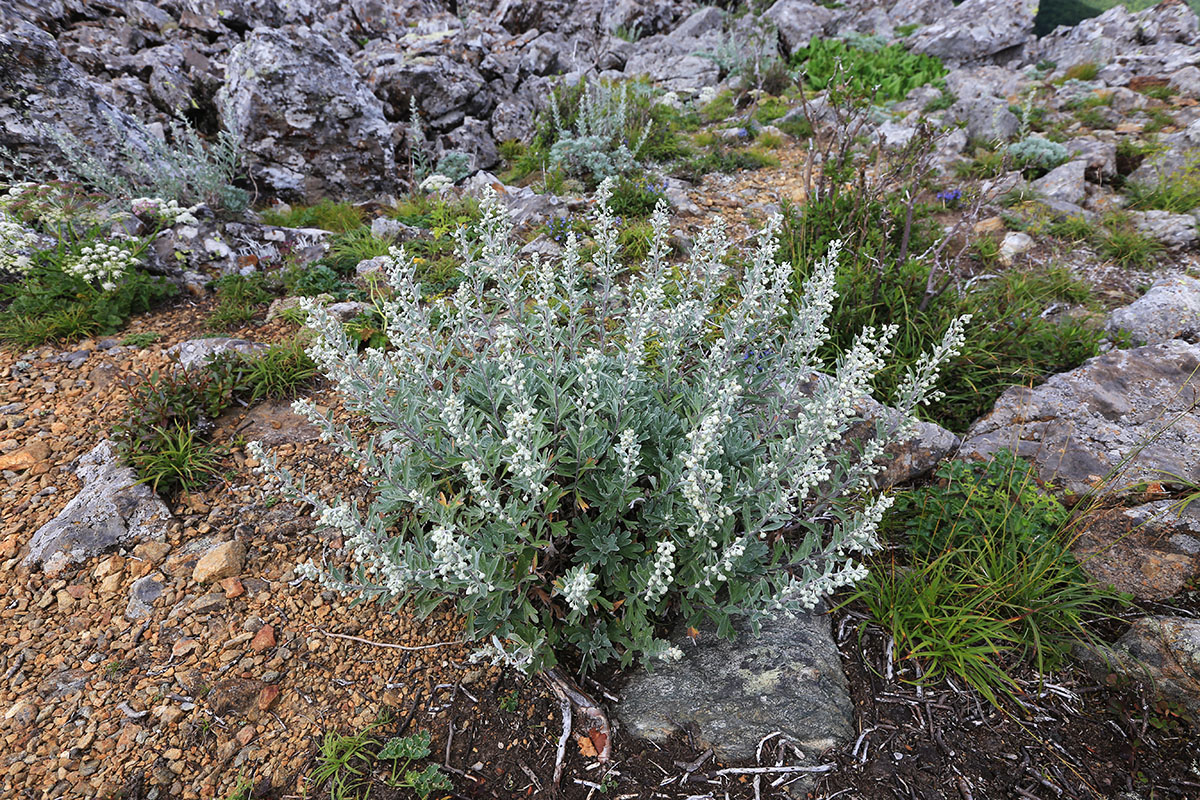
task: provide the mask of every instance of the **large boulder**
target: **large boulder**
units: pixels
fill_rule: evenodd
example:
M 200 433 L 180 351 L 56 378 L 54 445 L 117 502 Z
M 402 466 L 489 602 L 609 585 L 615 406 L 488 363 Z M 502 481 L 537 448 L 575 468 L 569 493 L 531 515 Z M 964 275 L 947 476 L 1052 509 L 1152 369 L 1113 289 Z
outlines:
M 1111 335 L 1126 334 L 1137 345 L 1154 344 L 1174 339 L 1200 340 L 1200 280 L 1182 274 L 1160 279 L 1141 297 L 1132 303 L 1110 312 L 1105 328 Z
M 1043 480 L 1058 482 L 1068 493 L 1082 495 L 1095 488 L 1119 493 L 1139 484 L 1166 480 L 1166 476 L 1200 484 L 1200 368 L 1200 345 L 1173 340 L 1161 344 L 1113 352 L 1091 359 L 1072 371 L 1053 376 L 1038 387 L 1011 387 L 1000 397 L 991 413 L 973 425 L 964 438 L 959 454 L 986 458 L 1004 448 L 1034 462 Z
M 714 54 L 723 43 L 724 13 L 713 6 L 697 10 L 674 31 L 640 40 L 625 64 L 625 72 L 630 75 L 645 75 L 663 88 L 673 91 L 687 91 L 715 85 L 721 76 L 715 59 L 700 54 Z
M 131 157 L 150 159 L 149 132 L 134 119 L 103 98 L 95 84 L 60 52 L 53 38 L 41 29 L 18 20 L 13 27 L 0 31 L 0 147 L 40 167 L 64 163 L 63 154 L 55 140 L 59 131 L 72 137 L 84 151 L 81 155 L 96 159 L 118 173 L 125 171 L 123 165 Z
M 690 725 L 700 746 L 711 746 L 721 760 L 753 759 L 760 739 L 777 731 L 814 759 L 831 747 L 847 742 L 854 734 L 853 709 L 827 614 L 781 617 L 765 623 L 756 635 L 743 624 L 736 624 L 737 638 L 731 641 L 717 636 L 714 630 L 704 628 L 694 640 L 681 629 L 672 636 L 672 643 L 684 654 L 678 662 L 656 666 L 652 672 L 636 672 L 620 692 L 615 715 L 625 730 L 635 736 L 660 742 Z
M 914 32 L 906 41 L 912 51 L 939 57 L 948 64 L 961 64 L 988 60 L 1019 49 L 1032 39 L 1038 0 L 965 0 L 961 4 L 950 10 L 937 21 Z
M 257 28 L 232 51 L 227 67 L 227 81 L 217 98 L 224 114 L 232 120 L 248 154 L 249 169 L 258 182 L 282 197 L 310 202 L 329 195 L 344 199 L 373 199 L 396 188 L 393 127 L 384 117 L 382 103 L 360 79 L 349 59 L 335 50 L 328 38 L 304 26 L 287 26 L 278 29 Z
M 112 547 L 153 539 L 163 540 L 170 514 L 165 505 L 151 489 L 138 481 L 133 469 L 121 463 L 111 442 L 103 441 L 80 459 L 75 472 L 83 484 L 83 488 L 56 517 L 36 531 L 30 541 L 25 563 L 42 566 L 47 573 L 57 573 L 71 563 L 79 563 Z
M 824 37 L 826 26 L 833 22 L 838 15 L 836 11 L 808 0 L 778 0 L 763 15 L 775 25 L 783 49 L 789 56 L 808 45 L 813 36 Z

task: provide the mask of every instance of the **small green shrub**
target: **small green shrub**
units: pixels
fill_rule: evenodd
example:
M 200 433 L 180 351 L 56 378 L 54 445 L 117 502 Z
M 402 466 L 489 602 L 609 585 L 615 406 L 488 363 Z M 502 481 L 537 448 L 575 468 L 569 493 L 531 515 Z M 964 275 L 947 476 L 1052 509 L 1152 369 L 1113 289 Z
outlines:
M 363 226 L 341 234 L 337 234 L 330 238 L 326 256 L 321 260 L 322 264 L 331 268 L 338 274 L 343 276 L 352 275 L 357 264 L 362 261 L 387 254 L 392 242 L 374 236 L 369 226 Z
M 1087 623 L 1103 615 L 1118 595 L 1094 584 L 1068 551 L 1069 510 L 1042 492 L 1029 465 L 1005 452 L 983 465 L 950 460 L 937 471 L 938 484 L 900 493 L 887 531 L 890 541 L 908 544 L 903 558 L 876 564 L 852 597 L 865 603 L 873 621 L 895 640 L 897 660 L 918 660 L 923 668 L 919 682 L 929 684 L 950 676 L 962 679 L 996 705 L 1019 692 L 1011 673 L 1023 664 L 1032 664 L 1039 674 L 1060 666 L 1076 643 L 1094 639 Z
M 156 332 L 145 332 L 143 333 L 129 334 L 122 339 L 120 343 L 123 346 L 142 349 L 161 340 L 161 335 Z
M 811 139 L 814 135 L 813 127 L 810 121 L 806 118 L 800 117 L 801 118 L 786 119 L 776 122 L 776 126 L 784 133 L 795 138 L 804 140 Z
M 266 286 L 266 279 L 262 273 L 256 272 L 249 275 L 234 274 L 222 277 L 214 282 L 217 298 L 217 306 L 207 323 L 210 328 L 221 330 L 243 325 L 255 317 L 263 305 L 273 298 Z
M 1097 64 L 1093 62 L 1085 62 L 1072 66 L 1066 70 L 1063 76 L 1064 80 L 1090 81 L 1095 80 L 1098 74 L 1099 68 Z
M 1075 112 L 1074 116 L 1081 124 L 1088 128 L 1095 130 L 1110 130 L 1115 128 L 1115 122 L 1107 115 L 1097 108 L 1085 108 Z
M 1148 134 L 1156 133 L 1168 127 L 1175 125 L 1175 120 L 1169 113 L 1162 109 L 1153 108 L 1146 111 L 1149 120 L 1143 127 L 1143 133 Z
M 1140 210 L 1158 209 L 1180 214 L 1188 213 L 1200 206 L 1200 156 L 1190 160 L 1183 169 L 1162 176 L 1154 181 L 1145 183 L 1131 182 L 1125 186 L 1125 192 L 1130 208 Z M 1144 148 L 1142 153 L 1149 152 L 1149 148 Z
M 782 117 L 791 110 L 791 106 L 786 100 L 776 97 L 766 97 L 758 102 L 754 112 L 754 119 L 761 124 L 769 124 Z
M 1162 243 L 1140 232 L 1126 214 L 1110 214 L 1102 221 L 1099 247 L 1100 253 L 1123 267 L 1147 267 L 1153 265 L 1156 255 L 1163 250 Z
M 315 365 L 298 340 L 269 346 L 265 351 L 247 354 L 234 352 L 219 353 L 200 368 L 185 369 L 178 365 L 146 375 L 136 375 L 127 382 L 129 409 L 117 428 L 117 445 L 143 482 L 149 483 L 154 490 L 167 494 L 204 488 L 220 471 L 226 451 L 210 440 L 217 418 L 237 401 L 252 403 L 262 398 L 292 397 L 315 376 Z
M 1146 96 L 1159 101 L 1166 102 L 1173 98 L 1174 93 L 1170 86 L 1166 85 L 1147 85 L 1137 90 Z
M 192 491 L 204 488 L 221 472 L 225 454 L 224 450 L 205 440 L 193 428 L 178 426 L 169 429 L 151 428 L 131 446 L 124 450 L 124 456 L 139 476 L 139 481 L 149 484 L 154 491 L 169 495 L 179 491 Z
M 653 125 L 649 119 L 642 130 L 632 137 L 628 134 L 629 122 L 634 115 L 630 84 L 615 84 L 599 81 L 585 85 L 579 97 L 579 105 L 569 115 L 571 122 L 559 107 L 556 93 L 551 93 L 551 112 L 556 128 L 555 140 L 549 150 L 548 163 L 577 178 L 598 181 L 606 177 L 624 175 L 635 169 L 639 155 Z
M 756 170 L 764 167 L 778 165 L 778 159 L 759 150 L 714 143 L 699 153 L 679 163 L 672 168 L 672 175 L 693 182 L 698 182 L 707 174 L 714 172 L 731 173 L 743 170 Z
M 265 351 L 251 354 L 234 354 L 209 366 L 209 370 L 216 375 L 220 369 L 234 373 L 225 381 L 239 387 L 241 397 L 251 404 L 263 398 L 292 398 L 316 376 L 316 366 L 298 338 L 289 341 L 270 345 Z
M 453 182 L 456 183 L 471 174 L 471 155 L 458 151 L 448 151 L 439 159 L 433 171 L 448 178 Z
M 1053 302 L 1083 303 L 1089 296 L 1086 287 L 1063 270 L 1007 271 L 962 293 L 947 289 L 926 300 L 930 267 L 911 258 L 898 263 L 902 256 L 905 206 L 896 199 L 876 199 L 856 190 L 808 202 L 802 209 L 784 205 L 783 248 L 797 268 L 794 279 L 798 287 L 807 277 L 806 260 L 832 240 L 845 239 L 847 256 L 838 274 L 838 297 L 832 311 L 832 337 L 825 355 L 844 352 L 851 343 L 850 331 L 869 325 L 899 325 L 899 332 L 893 343 L 895 365 L 876 376 L 876 390 L 886 394 L 950 319 L 968 313 L 972 315 L 972 334 L 960 355 L 945 365 L 941 386 L 944 397 L 927 407 L 927 418 L 960 433 L 986 411 L 1006 388 L 1070 369 L 1097 353 L 1100 334 L 1081 320 L 1054 322 L 1040 315 Z M 907 252 L 921 252 L 931 245 L 936 234 L 926 208 L 916 207 Z M 988 249 L 976 253 L 987 258 Z
M 820 91 L 831 88 L 852 98 L 864 100 L 874 97 L 877 102 L 888 100 L 901 101 L 914 89 L 929 83 L 939 85 L 948 71 L 938 58 L 910 52 L 898 44 L 873 47 L 857 47 L 845 41 L 814 36 L 807 47 L 800 50 L 793 56 L 792 62 L 800 71 L 805 83 L 815 90 Z M 845 82 L 845 86 L 830 86 L 835 77 Z
M 615 183 L 610 201 L 612 210 L 621 218 L 646 218 L 653 212 L 658 201 L 666 198 L 666 187 L 663 182 L 654 180 L 649 176 L 642 176 L 637 178 L 623 177 Z
M 280 277 L 284 293 L 289 296 L 314 296 L 327 294 L 339 299 L 344 298 L 349 290 L 353 289 L 352 285 L 346 284 L 334 269 L 322 263 L 315 263 L 301 266 L 291 266 L 284 269 Z
M 1096 234 L 1096 227 L 1082 216 L 1071 216 L 1061 220 L 1051 222 L 1047 231 L 1054 236 L 1075 241 L 1082 241 L 1091 240 Z
M 361 209 L 349 203 L 332 201 L 328 199 L 324 199 L 315 205 L 309 206 L 296 205 L 283 210 L 270 208 L 261 212 L 264 221 L 268 224 L 292 228 L 317 228 L 337 233 L 343 233 L 352 231 L 362 226 L 363 216 Z

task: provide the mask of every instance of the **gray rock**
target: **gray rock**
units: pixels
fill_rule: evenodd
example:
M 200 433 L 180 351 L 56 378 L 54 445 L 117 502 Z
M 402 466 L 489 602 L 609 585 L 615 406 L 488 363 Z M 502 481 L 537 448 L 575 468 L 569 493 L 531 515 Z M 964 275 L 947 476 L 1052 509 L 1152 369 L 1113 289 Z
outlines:
M 375 217 L 371 223 L 371 233 L 373 237 L 383 239 L 395 239 L 401 241 L 406 241 L 414 239 L 425 238 L 429 237 L 429 232 L 425 229 L 410 225 L 388 217 Z
M 504 186 L 494 175 L 481 171 L 465 181 L 462 187 L 466 193 L 478 197 L 490 189 L 497 191 L 508 207 L 514 226 L 519 227 L 528 223 L 544 222 L 554 216 L 564 214 L 569 210 L 566 199 L 553 195 L 536 193 L 531 187 L 520 187 Z
M 763 15 L 775 25 L 785 53 L 789 56 L 808 45 L 813 36 L 824 37 L 826 27 L 838 16 L 834 10 L 807 0 L 778 0 Z
M 713 24 L 722 13 L 718 9 L 706 8 L 695 12 L 672 33 L 656 35 L 640 40 L 632 51 L 625 65 L 626 75 L 645 75 L 663 88 L 672 91 L 692 91 L 707 86 L 715 86 L 720 78 L 719 68 L 713 60 L 699 54 L 715 52 L 723 42 L 721 28 Z
M 1184 339 L 1195 340 L 1200 338 L 1200 280 L 1184 275 L 1177 275 L 1158 280 L 1144 295 L 1132 303 L 1111 312 L 1106 322 L 1106 330 L 1111 334 L 1126 333 L 1135 345 L 1155 344 L 1174 339 Z
M 951 117 L 966 122 L 968 138 L 986 142 L 1007 142 L 1015 136 L 1020 128 L 1020 120 L 1009 108 L 1009 103 L 1004 99 L 988 96 L 969 101 L 958 101 L 950 110 Z
M 679 630 L 671 638 L 684 654 L 680 662 L 655 666 L 654 672 L 636 672 L 620 693 L 615 715 L 624 729 L 634 736 L 660 742 L 686 726 L 695 725 L 699 746 L 712 746 L 721 760 L 753 759 L 759 740 L 778 730 L 813 759 L 829 748 L 848 741 L 854 734 L 852 707 L 837 648 L 831 636 L 829 616 L 823 614 L 774 619 L 764 624 L 756 636 L 739 623 L 736 641 L 723 640 L 711 629 L 704 629 L 694 642 Z
M 383 105 L 359 78 L 349 58 L 336 51 L 329 39 L 303 26 L 290 26 L 278 29 L 258 28 L 230 53 L 226 82 L 217 99 L 221 108 L 233 121 L 248 153 L 250 173 L 281 196 L 312 202 L 328 194 L 343 199 L 373 199 L 396 188 L 393 127 L 384 117 Z
M 1076 160 L 1083 160 L 1086 165 L 1086 178 L 1093 183 L 1099 183 L 1109 181 L 1117 175 L 1116 156 L 1116 142 L 1102 141 L 1092 137 L 1083 136 L 1068 140 L 1064 145 Z
M 1193 66 L 1187 66 L 1172 74 L 1168 86 L 1177 94 L 1183 97 L 1194 99 L 1200 98 L 1200 68 Z
M 1009 231 L 1001 242 L 998 255 L 1001 262 L 1006 265 L 1011 265 L 1016 256 L 1027 252 L 1033 248 L 1035 243 L 1032 237 L 1027 233 L 1015 231 Z
M 1032 38 L 1035 17 L 1038 6 L 1037 0 L 966 0 L 931 24 L 914 32 L 905 42 L 915 52 L 936 56 L 951 64 L 959 64 L 983 61 L 1024 45 Z
M 1104 675 L 1114 671 L 1137 683 L 1144 684 L 1157 695 L 1180 704 L 1193 719 L 1200 722 L 1200 620 L 1181 617 L 1155 616 L 1138 619 L 1114 646 L 1089 649 L 1081 653 L 1086 664 L 1097 674 Z
M 131 586 L 129 599 L 124 614 L 125 619 L 135 621 L 146 617 L 153 613 L 153 602 L 163 595 L 163 584 L 152 576 L 145 576 L 135 581 Z
M 1074 370 L 1053 376 L 1036 388 L 1012 387 L 1002 394 L 991 413 L 973 425 L 964 438 L 959 455 L 987 457 L 1004 448 L 1034 462 L 1043 480 L 1058 482 L 1069 493 L 1083 495 L 1096 486 L 1118 494 L 1139 483 L 1162 480 L 1165 473 L 1187 481 L 1200 482 L 1200 404 L 1200 346 L 1173 339 L 1165 343 L 1109 353 L 1089 360 Z
M 132 152 L 145 161 L 152 160 L 148 130 L 102 95 L 98 86 L 59 51 L 53 38 L 41 29 L 19 20 L 10 20 L 14 26 L 0 30 L 0 130 L 0 146 L 42 169 L 64 163 L 64 158 L 50 131 L 65 131 L 81 142 L 89 155 L 119 174 L 129 174 L 125 166 Z
M 1032 182 L 1032 187 L 1042 196 L 1048 199 L 1079 205 L 1086 197 L 1086 176 L 1088 161 L 1077 159 L 1058 166 L 1042 177 Z
M 189 340 L 170 347 L 167 351 L 168 355 L 177 357 L 180 364 L 184 369 L 193 369 L 201 367 L 210 359 L 222 353 L 231 352 L 250 354 L 267 349 L 267 345 L 228 337 L 213 337 Z
M 954 6 L 952 0 L 897 0 L 888 11 L 888 16 L 892 24 L 897 27 L 911 24 L 925 25 L 935 22 L 952 11 Z
M 1198 241 L 1196 217 L 1186 214 L 1176 214 L 1161 210 L 1151 210 L 1143 212 L 1129 212 L 1129 216 L 1140 233 L 1164 245 L 1169 251 L 1180 251 L 1191 247 Z
M 119 461 L 114 445 L 108 441 L 103 441 L 79 460 L 76 472 L 84 487 L 57 516 L 36 531 L 30 541 L 25 564 L 40 564 L 47 574 L 58 573 L 70 563 L 79 563 L 114 546 L 152 539 L 163 540 L 170 515 L 165 505 L 147 485 L 138 483 L 134 470 Z
M 496 142 L 492 136 L 487 122 L 473 117 L 466 117 L 460 125 L 442 136 L 439 143 L 441 152 L 456 151 L 469 154 L 472 160 L 471 170 L 489 169 L 501 162 Z
M 346 4 L 352 13 L 352 22 L 371 38 L 377 38 L 399 30 L 406 30 L 409 25 L 445 12 L 444 5 L 438 0 L 350 0 Z
M 1183 130 L 1163 136 L 1159 141 L 1160 150 L 1145 159 L 1141 165 L 1128 176 L 1129 182 L 1153 186 L 1184 174 L 1194 167 L 1195 162 L 1200 156 L 1200 120 L 1196 120 Z
M 887 489 L 898 485 L 907 484 L 930 473 L 942 460 L 953 453 L 961 443 L 959 437 L 935 423 L 919 421 L 912 435 L 906 439 L 892 443 L 885 447 L 884 469 L 872 477 L 872 484 L 879 489 Z M 856 402 L 856 410 L 864 416 L 862 420 L 853 424 L 847 434 L 847 441 L 874 435 L 875 421 L 884 415 L 895 414 L 894 410 L 869 397 L 863 397 Z
M 495 104 L 487 89 L 488 83 L 482 74 L 467 62 L 450 54 L 451 41 L 443 37 L 429 41 L 419 37 L 407 36 L 396 43 L 375 43 L 356 57 L 356 66 L 370 88 L 386 101 L 393 116 L 407 119 L 409 115 L 409 98 L 415 98 L 423 120 L 439 131 L 448 130 L 467 116 L 486 118 Z

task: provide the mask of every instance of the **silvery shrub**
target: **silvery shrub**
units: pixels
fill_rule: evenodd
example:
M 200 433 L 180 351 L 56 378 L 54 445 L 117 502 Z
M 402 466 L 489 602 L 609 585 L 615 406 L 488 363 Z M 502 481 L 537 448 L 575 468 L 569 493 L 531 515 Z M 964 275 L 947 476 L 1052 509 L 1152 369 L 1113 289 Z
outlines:
M 565 125 L 555 92 L 550 95 L 550 108 L 557 137 L 549 152 L 550 165 L 561 168 L 571 176 L 599 180 L 629 173 L 638 166 L 638 156 L 651 130 L 652 124 L 649 120 L 635 139 L 630 142 L 628 133 L 633 107 L 629 84 L 614 85 L 602 81 L 585 85 L 581 95 L 573 126 Z
M 355 464 L 373 490 L 369 507 L 322 496 L 282 469 L 255 443 L 249 450 L 290 496 L 311 504 L 319 524 L 342 538 L 351 566 L 304 564 L 303 572 L 328 586 L 427 609 L 450 600 L 465 619 L 467 639 L 480 645 L 479 654 L 527 671 L 552 667 L 561 653 L 573 649 L 585 671 L 605 662 L 679 658 L 664 637 L 666 625 L 677 614 L 693 625 L 712 620 L 723 635 L 732 635 L 731 616 L 744 615 L 753 623 L 773 614 L 811 609 L 826 595 L 865 576 L 861 559 L 878 547 L 877 525 L 892 499 L 871 489 L 886 444 L 911 433 L 915 408 L 931 399 L 938 367 L 961 348 L 965 318 L 955 321 L 941 342 L 915 365 L 891 402 L 895 411 L 875 418 L 874 435 L 849 444 L 845 438 L 875 374 L 884 364 L 895 328 L 865 329 L 838 362 L 825 366 L 816 354 L 828 338 L 838 245 L 813 269 L 800 297 L 789 297 L 792 267 L 778 260 L 777 218 L 770 221 L 748 253 L 735 253 L 720 222 L 701 233 L 683 264 L 670 261 L 666 205 L 662 201 L 652 217 L 653 237 L 645 262 L 630 267 L 619 258 L 617 221 L 608 206 L 611 181 L 597 191 L 591 243 L 586 248 L 570 233 L 560 258 L 522 257 L 505 206 L 493 195 L 484 199 L 476 241 L 459 232 L 463 280 L 453 297 L 425 301 L 409 254 L 394 248 L 388 264 L 389 299 L 381 303 L 389 346 L 360 353 L 331 313 L 310 303 L 311 353 L 357 423 L 344 425 L 303 399 L 295 405 Z

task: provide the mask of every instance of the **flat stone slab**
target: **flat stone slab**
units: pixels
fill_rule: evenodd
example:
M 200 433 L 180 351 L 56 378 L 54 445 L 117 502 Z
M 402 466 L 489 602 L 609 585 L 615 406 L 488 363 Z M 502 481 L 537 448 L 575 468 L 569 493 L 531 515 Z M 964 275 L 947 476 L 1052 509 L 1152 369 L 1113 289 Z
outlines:
M 78 563 L 118 545 L 152 539 L 164 539 L 170 514 L 166 506 L 148 486 L 138 483 L 134 470 L 119 461 L 112 443 L 105 440 L 80 459 L 76 472 L 84 484 L 82 489 L 55 518 L 41 527 L 32 537 L 25 563 L 42 565 L 45 572 L 54 574 L 70 563 Z
M 1004 448 L 1034 462 L 1042 479 L 1056 482 L 1068 493 L 1083 494 L 1096 487 L 1118 494 L 1142 483 L 1182 481 L 1200 482 L 1200 345 L 1174 340 L 1159 344 L 1113 352 L 1091 359 L 1074 370 L 1053 376 L 1038 387 L 1012 387 L 1002 394 L 990 414 L 974 424 L 961 445 L 960 456 L 987 458 Z
M 853 709 L 836 645 L 830 632 L 830 618 L 825 615 L 803 615 L 769 621 L 756 636 L 740 625 L 736 641 L 722 639 L 711 629 L 703 630 L 694 642 L 681 630 L 671 640 L 685 654 L 679 662 L 657 665 L 653 672 L 637 672 L 620 693 L 615 715 L 627 733 L 658 742 L 690 726 L 700 746 L 711 746 L 722 760 L 753 759 L 760 739 L 777 730 L 815 759 L 826 750 L 850 740 L 854 734 Z

